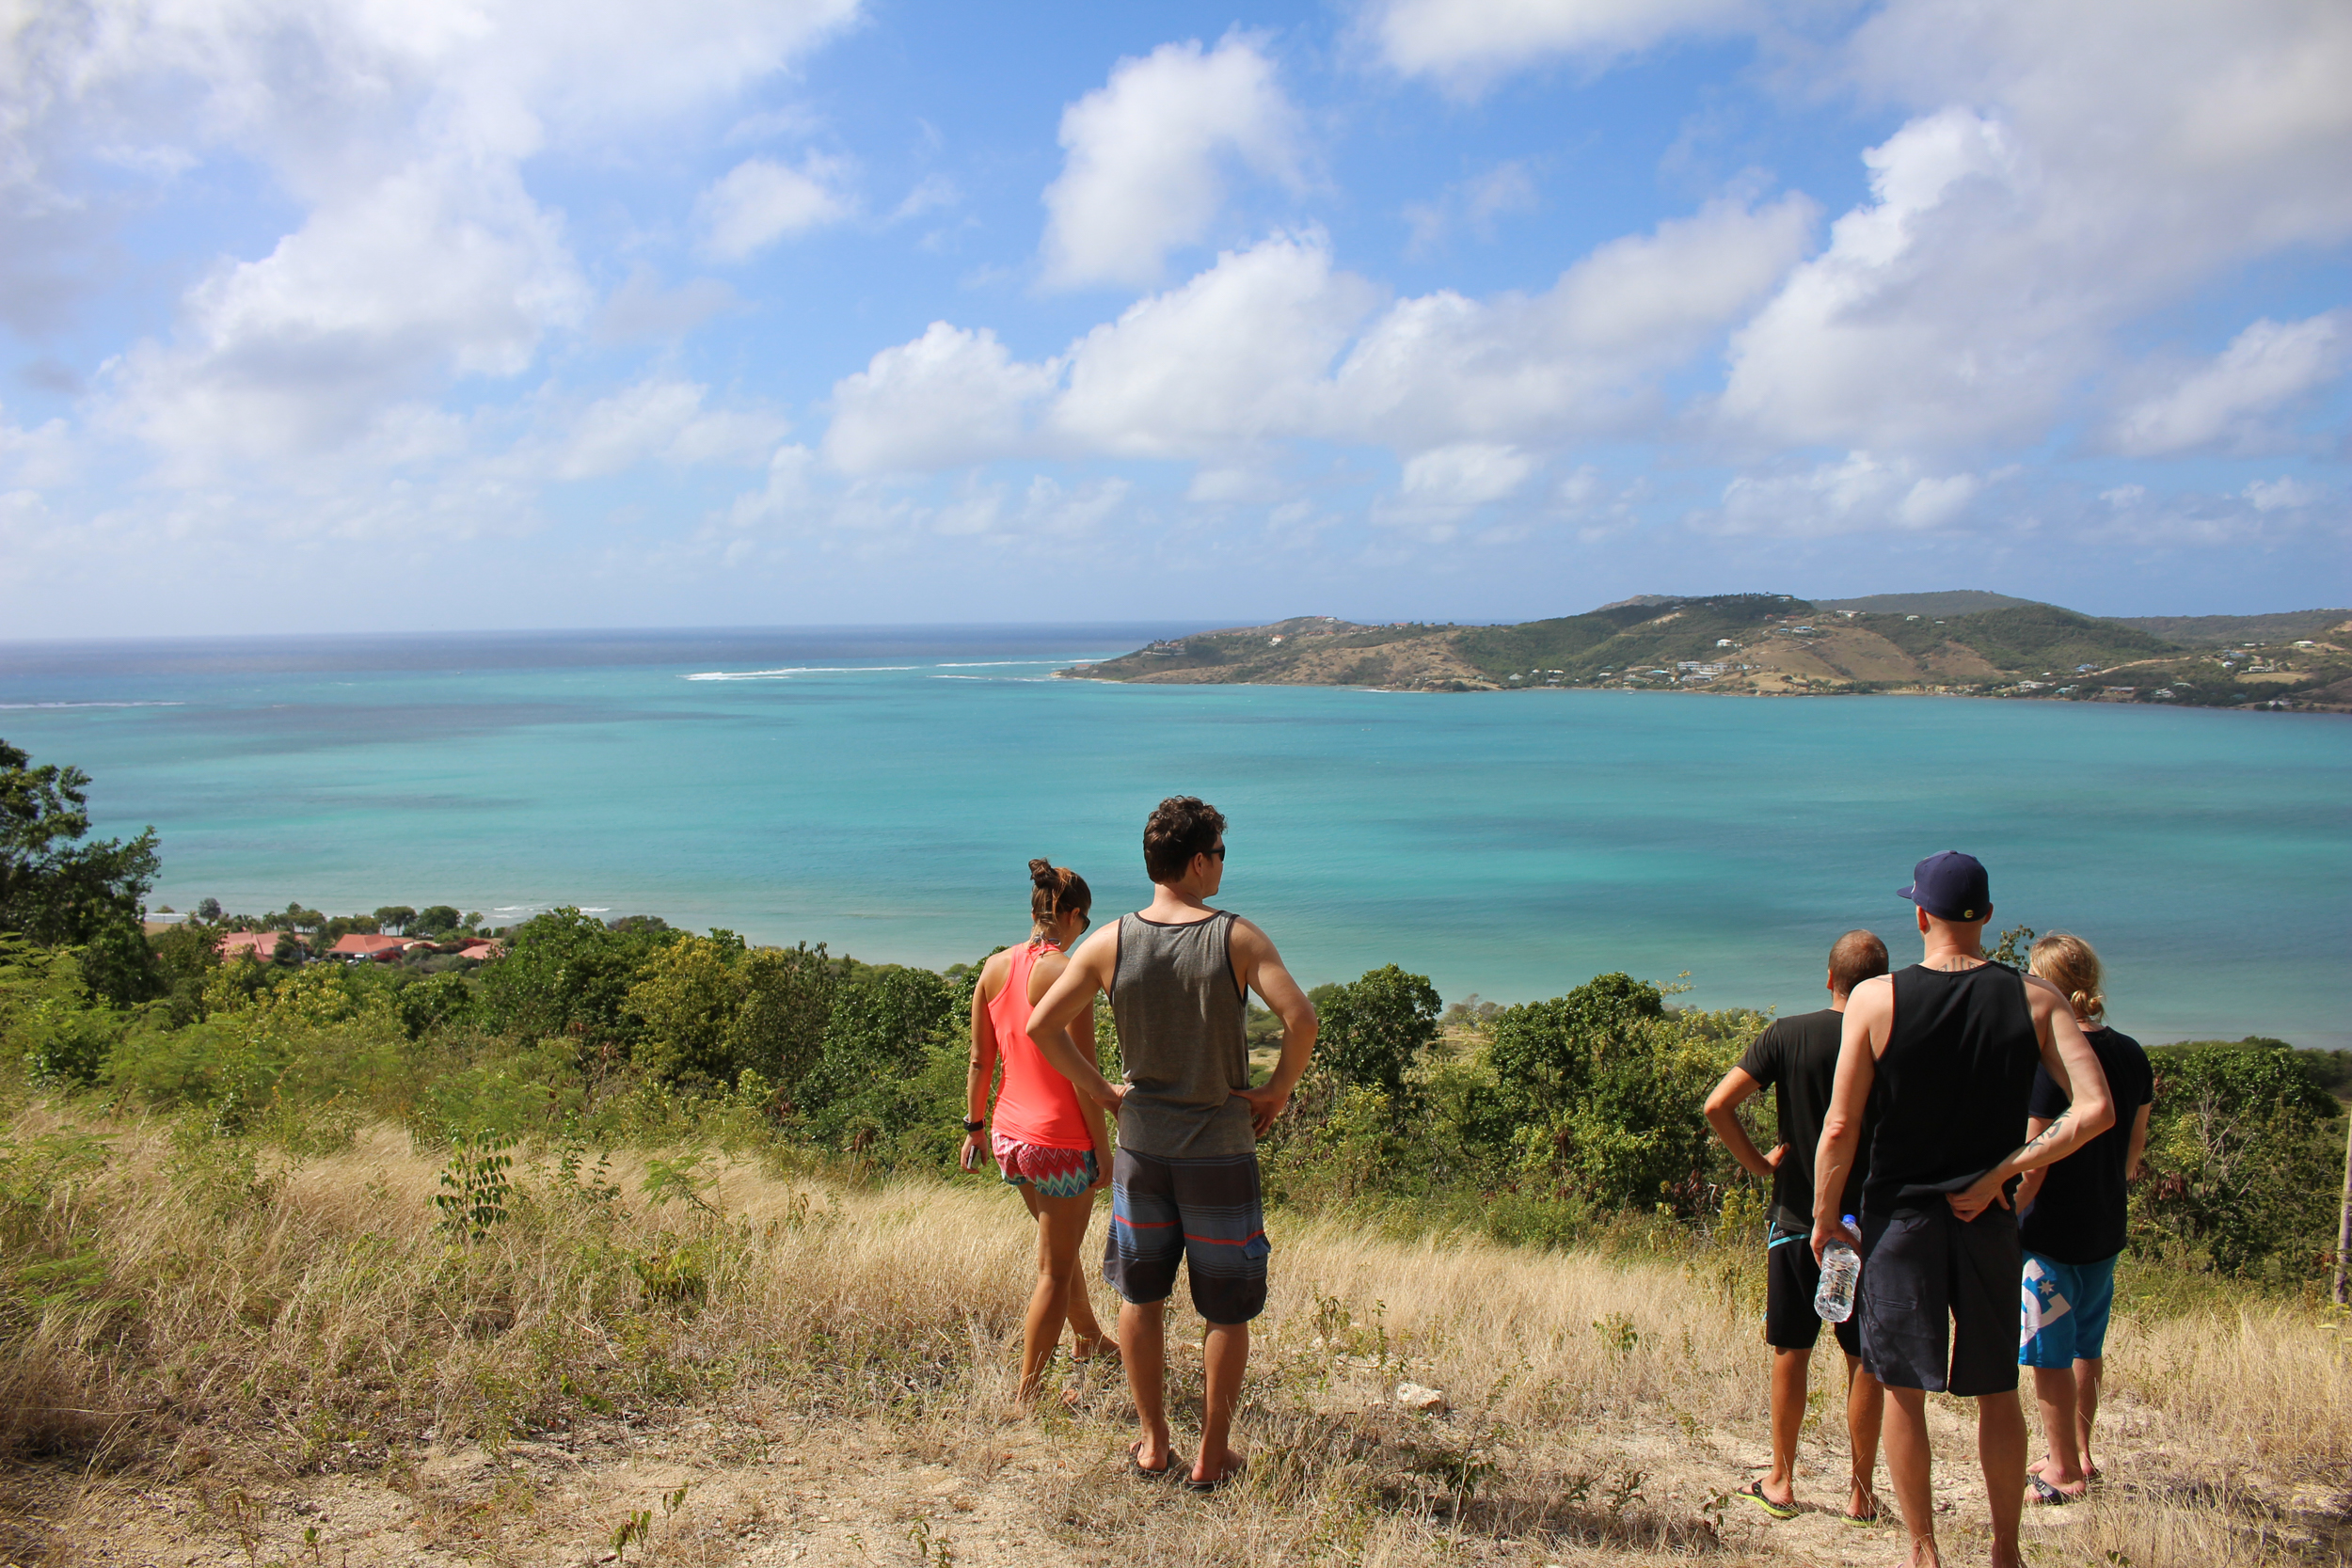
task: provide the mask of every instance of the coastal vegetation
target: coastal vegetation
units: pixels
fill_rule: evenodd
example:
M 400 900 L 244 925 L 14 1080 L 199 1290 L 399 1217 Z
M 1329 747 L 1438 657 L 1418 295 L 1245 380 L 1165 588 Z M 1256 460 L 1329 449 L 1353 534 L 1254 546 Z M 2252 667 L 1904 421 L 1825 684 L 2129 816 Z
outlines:
M 167 986 L 110 991 L 87 944 L 0 937 L 0 1533 L 11 1560 L 67 1560 L 78 1539 L 140 1560 L 196 1541 L 246 1561 L 394 1560 L 398 1550 L 519 1562 L 584 1551 L 716 1563 L 785 1541 L 845 1559 L 1024 1544 L 1048 1560 L 1095 1560 L 1104 1546 L 1162 1562 L 1556 1560 L 1564 1554 L 1770 1555 L 1729 1495 L 1763 1426 L 1750 1323 L 1761 1301 L 1763 1192 L 1706 1136 L 1699 1100 L 1767 1021 L 1756 1011 L 1685 1008 L 1675 987 L 1613 974 L 1523 1005 L 1456 1004 L 1403 964 L 1316 990 L 1325 1032 L 1315 1069 L 1263 1150 L 1280 1259 L 1246 1431 L 1252 1479 L 1214 1506 L 1118 1481 L 1118 1382 L 1073 1370 L 1069 1402 L 1006 1424 L 1032 1235 L 1011 1196 L 955 1169 L 973 961 L 935 972 L 559 910 L 508 930 L 502 958 L 462 968 L 221 959 L 217 925 L 187 924 L 142 940 Z M 2136 1189 L 2109 1394 L 2116 1469 L 2142 1478 L 2087 1511 L 2048 1561 L 2256 1563 L 2342 1548 L 2352 1451 L 2352 1363 L 2323 1290 L 2344 1132 L 2330 1058 L 2253 1039 L 2161 1048 L 2151 1179 Z M 1391 1397 L 1403 1380 L 1443 1391 L 1443 1408 L 1414 1412 Z M 1960 1417 L 1939 1411 L 1937 1441 L 1965 1448 Z M 1198 1396 L 1198 1363 L 1178 1362 L 1178 1403 Z
M 1360 625 L 1313 616 L 1166 641 L 1064 674 L 1149 684 L 1319 684 L 1460 691 L 1568 689 L 1675 689 L 1762 694 L 1924 691 L 1990 697 L 2352 710 L 2352 611 L 2332 609 L 2281 616 L 2110 620 L 1993 594 L 1931 594 L 1820 604 L 1781 594 L 1741 594 L 1689 597 L 1644 596 L 1578 615 L 1505 626 Z

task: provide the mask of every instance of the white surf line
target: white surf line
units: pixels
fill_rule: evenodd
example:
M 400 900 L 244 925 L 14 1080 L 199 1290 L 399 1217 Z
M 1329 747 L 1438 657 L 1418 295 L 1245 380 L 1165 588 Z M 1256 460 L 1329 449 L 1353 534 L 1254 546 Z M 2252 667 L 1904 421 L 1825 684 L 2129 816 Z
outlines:
M 186 705 L 185 702 L 175 700 L 157 700 L 151 701 L 24 702 L 0 702 L 0 710 L 42 710 L 96 708 L 112 709 Z
M 794 667 L 747 672 L 712 672 L 691 673 L 681 678 L 692 681 L 723 681 L 787 678 L 803 673 L 866 673 L 909 672 L 926 668 L 922 666 L 860 666 L 856 667 Z

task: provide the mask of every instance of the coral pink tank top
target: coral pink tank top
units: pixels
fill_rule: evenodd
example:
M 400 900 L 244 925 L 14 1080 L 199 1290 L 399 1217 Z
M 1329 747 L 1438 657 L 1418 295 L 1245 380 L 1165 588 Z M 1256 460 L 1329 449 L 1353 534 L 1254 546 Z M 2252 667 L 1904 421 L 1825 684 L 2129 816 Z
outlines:
M 1005 1069 L 993 1110 L 993 1132 L 1015 1141 L 1053 1148 L 1092 1148 L 1093 1142 L 1075 1086 L 1046 1061 L 1027 1033 L 1031 975 L 1047 944 L 1033 941 L 1009 952 L 1010 971 L 1003 990 L 987 1006 Z

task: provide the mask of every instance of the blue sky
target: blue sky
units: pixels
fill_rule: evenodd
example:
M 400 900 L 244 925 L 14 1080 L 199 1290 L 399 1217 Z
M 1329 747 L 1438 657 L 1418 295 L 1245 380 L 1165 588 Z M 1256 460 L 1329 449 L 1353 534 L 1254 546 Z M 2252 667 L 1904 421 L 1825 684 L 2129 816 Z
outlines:
M 1346 617 L 1496 620 L 1570 612 L 1634 593 L 1767 590 L 1821 596 L 1976 585 L 2118 614 L 2280 610 L 2351 600 L 2352 9 L 2330 0 L 1350 0 L 1233 10 L 1153 3 L 989 8 L 900 0 L 103 0 L 26 11 L 0 51 L 0 636 L 579 626 Z

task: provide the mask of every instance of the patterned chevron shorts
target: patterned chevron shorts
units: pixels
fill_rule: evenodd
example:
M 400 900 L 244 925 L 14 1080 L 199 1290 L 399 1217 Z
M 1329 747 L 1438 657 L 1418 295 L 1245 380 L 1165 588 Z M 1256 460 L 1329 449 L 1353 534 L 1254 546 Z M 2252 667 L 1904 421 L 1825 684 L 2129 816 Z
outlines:
M 1012 1186 L 1031 1186 L 1042 1196 L 1056 1198 L 1074 1197 L 1085 1194 L 1100 1177 L 1099 1160 L 1093 1148 L 1075 1149 L 1045 1147 L 1021 1142 L 995 1132 L 990 1145 L 1004 1181 Z

